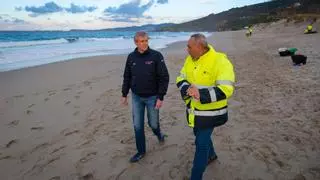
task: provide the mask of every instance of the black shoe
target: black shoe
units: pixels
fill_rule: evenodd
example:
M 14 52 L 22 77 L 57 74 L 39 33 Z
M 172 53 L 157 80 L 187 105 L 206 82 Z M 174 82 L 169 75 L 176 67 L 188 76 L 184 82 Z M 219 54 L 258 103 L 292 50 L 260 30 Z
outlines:
M 208 159 L 208 161 L 207 165 L 208 165 L 214 161 L 218 159 L 217 155 L 215 155 L 211 157 Z
M 135 155 L 130 158 L 130 162 L 133 163 L 137 162 L 143 158 L 145 154 L 146 153 L 136 153 Z
M 159 138 L 158 136 L 159 143 L 162 144 L 165 142 L 165 137 L 166 139 L 167 135 L 161 134 Z

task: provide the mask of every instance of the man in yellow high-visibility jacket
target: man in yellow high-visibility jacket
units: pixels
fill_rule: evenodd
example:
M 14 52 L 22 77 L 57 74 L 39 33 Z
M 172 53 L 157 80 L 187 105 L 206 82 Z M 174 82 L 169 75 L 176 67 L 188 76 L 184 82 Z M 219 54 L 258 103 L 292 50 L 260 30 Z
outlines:
M 313 29 L 313 28 L 312 24 L 309 24 L 305 30 L 304 33 L 312 33 Z
M 180 90 L 183 99 L 187 107 L 187 117 L 188 125 L 193 128 L 193 131 L 196 138 L 195 140 L 196 150 L 193 162 L 193 166 L 191 174 L 191 180 L 197 180 L 202 179 L 202 176 L 208 164 L 217 159 L 217 156 L 214 150 L 213 144 L 211 139 L 211 135 L 215 126 L 216 127 L 225 124 L 228 118 L 227 109 L 227 99 L 233 94 L 235 78 L 233 66 L 225 54 L 216 52 L 207 42 L 206 37 L 202 34 L 194 34 L 189 39 L 187 47 L 189 55 L 186 59 L 184 65 L 181 70 L 179 75 L 176 80 L 177 85 Z

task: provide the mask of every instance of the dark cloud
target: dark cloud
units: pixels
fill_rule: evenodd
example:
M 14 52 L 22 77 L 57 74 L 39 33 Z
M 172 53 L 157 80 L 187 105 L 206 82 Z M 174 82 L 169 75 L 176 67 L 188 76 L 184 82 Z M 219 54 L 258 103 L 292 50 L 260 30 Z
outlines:
M 107 14 L 111 14 L 127 16 L 142 17 L 144 12 L 148 10 L 154 3 L 154 0 L 150 0 L 147 4 L 140 6 L 141 2 L 141 0 L 133 0 L 133 1 L 123 4 L 118 7 L 109 7 L 103 11 Z
M 168 2 L 168 0 L 157 0 L 157 3 L 162 4 L 167 4 Z
M 33 6 L 27 6 L 23 8 L 21 7 L 17 7 L 14 9 L 18 11 L 25 10 L 26 12 L 30 12 L 32 13 L 28 15 L 31 17 L 36 17 L 40 15 L 50 14 L 52 13 L 63 12 L 65 11 L 72 14 L 79 13 L 92 12 L 98 8 L 94 6 L 81 6 L 71 3 L 70 7 L 64 7 L 60 6 L 54 2 L 49 2 L 47 3 L 46 3 L 42 6 L 37 6 L 39 7 Z
M 143 15 L 146 11 L 150 9 L 153 5 L 158 4 L 164 4 L 168 3 L 168 0 L 149 0 L 147 4 L 142 5 L 140 0 L 131 0 L 130 2 L 119 5 L 121 6 L 115 7 L 109 7 L 104 10 L 105 16 L 106 17 L 101 17 L 101 21 L 107 19 L 108 21 L 127 22 L 135 22 L 139 21 L 137 19 L 141 18 L 152 19 L 152 17 Z
M 66 11 L 74 14 L 77 13 L 93 12 L 93 11 L 97 9 L 97 7 L 93 6 L 88 6 L 90 7 L 84 6 L 79 6 L 72 3 L 71 2 L 70 8 L 65 8 Z
M 60 6 L 53 2 L 50 2 L 46 3 L 44 4 L 46 5 L 37 7 L 33 6 L 27 6 L 25 7 L 25 11 L 34 13 L 35 14 L 47 14 L 51 13 L 60 12 L 64 10 L 64 8 L 60 7 Z

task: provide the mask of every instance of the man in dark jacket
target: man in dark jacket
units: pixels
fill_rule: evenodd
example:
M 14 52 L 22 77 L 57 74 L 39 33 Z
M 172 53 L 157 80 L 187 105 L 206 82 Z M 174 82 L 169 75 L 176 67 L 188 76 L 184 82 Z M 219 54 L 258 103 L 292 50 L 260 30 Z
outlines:
M 166 93 L 168 88 L 169 76 L 165 62 L 161 53 L 148 47 L 148 37 L 147 33 L 142 31 L 135 34 L 134 41 L 137 46 L 133 52 L 129 54 L 126 63 L 123 77 L 122 94 L 121 104 L 128 105 L 127 95 L 130 88 L 132 92 L 132 106 L 133 122 L 135 134 L 137 151 L 138 151 L 134 156 L 130 158 L 130 162 L 137 162 L 144 157 L 146 150 L 144 128 L 144 122 L 145 108 L 147 110 L 148 123 L 154 133 L 157 137 L 160 143 L 163 143 L 165 137 L 163 133 L 161 133 L 159 121 L 159 110 L 162 105 L 164 96 Z

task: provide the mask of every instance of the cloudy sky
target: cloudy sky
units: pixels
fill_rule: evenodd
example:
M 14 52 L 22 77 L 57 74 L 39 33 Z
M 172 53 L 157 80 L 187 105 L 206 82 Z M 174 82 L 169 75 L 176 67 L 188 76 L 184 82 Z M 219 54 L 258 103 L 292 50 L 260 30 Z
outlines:
M 148 24 L 169 23 L 167 22 L 178 23 L 183 22 L 202 17 L 212 13 L 218 13 L 234 7 L 240 7 L 245 5 L 254 4 L 267 1 L 268 0 L 5 0 L 1 2 L 0 11 L 0 30 L 57 30 L 80 29 L 96 29 L 128 26 Z

